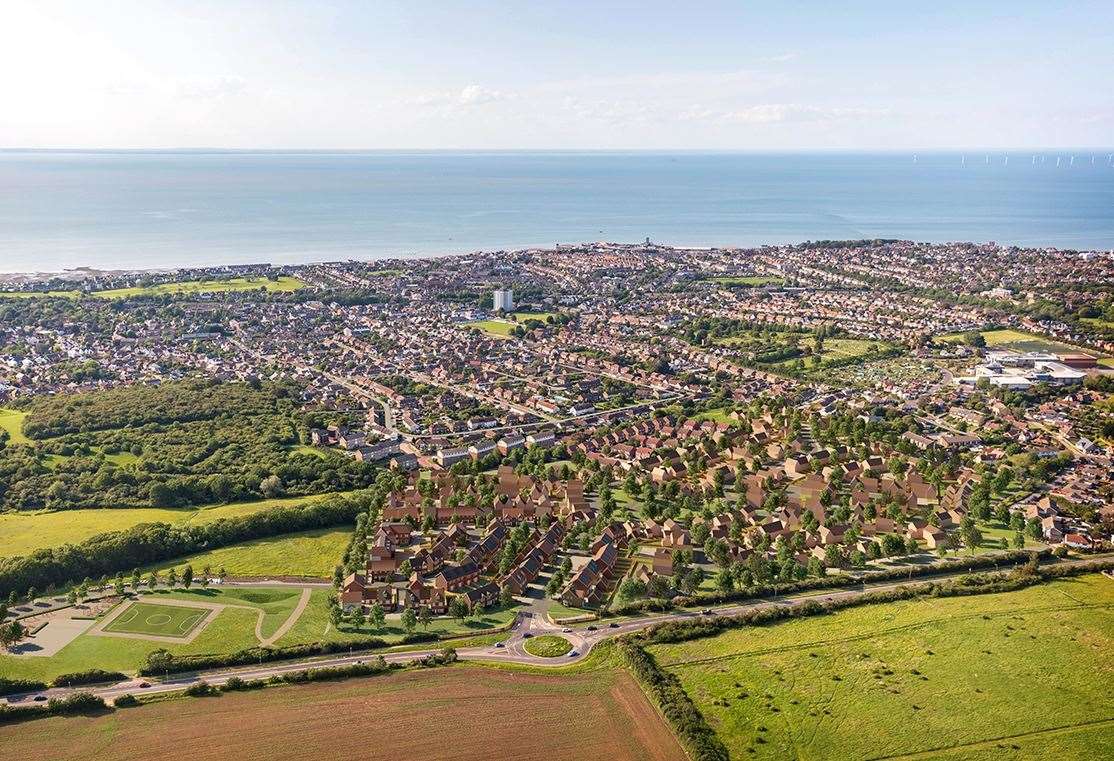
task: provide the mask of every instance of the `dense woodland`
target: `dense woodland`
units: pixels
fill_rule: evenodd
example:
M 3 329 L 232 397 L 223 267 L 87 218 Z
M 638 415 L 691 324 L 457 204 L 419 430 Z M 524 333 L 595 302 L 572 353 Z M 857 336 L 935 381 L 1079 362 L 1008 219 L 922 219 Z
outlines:
M 0 451 L 0 507 L 7 510 L 137 506 L 190 506 L 288 495 L 295 496 L 359 488 L 372 483 L 377 468 L 333 453 L 297 451 L 306 431 L 306 418 L 298 410 L 298 389 L 282 384 L 219 383 L 214 381 L 185 381 L 154 386 L 131 386 L 77 395 L 38 399 L 29 405 L 23 430 L 33 441 L 22 445 L 6 441 Z

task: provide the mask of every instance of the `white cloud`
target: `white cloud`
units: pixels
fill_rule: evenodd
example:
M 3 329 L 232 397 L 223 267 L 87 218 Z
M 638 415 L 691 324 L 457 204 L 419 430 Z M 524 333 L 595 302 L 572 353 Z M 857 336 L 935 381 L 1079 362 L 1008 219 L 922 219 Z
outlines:
M 723 121 L 752 124 L 761 124 L 795 122 L 824 122 L 840 120 L 852 120 L 885 117 L 891 115 L 890 109 L 881 109 L 846 107 L 821 107 L 796 104 L 760 104 L 744 108 L 724 112 L 713 118 Z
M 477 84 L 470 84 L 457 91 L 440 91 L 425 93 L 417 96 L 410 101 L 416 105 L 434 107 L 463 108 L 473 107 L 513 98 L 512 94 L 498 90 L 486 88 Z
M 188 80 L 177 83 L 175 90 L 176 95 L 183 98 L 212 99 L 236 96 L 244 93 L 247 88 L 247 83 L 243 78 L 236 76 L 223 76 L 217 78 Z

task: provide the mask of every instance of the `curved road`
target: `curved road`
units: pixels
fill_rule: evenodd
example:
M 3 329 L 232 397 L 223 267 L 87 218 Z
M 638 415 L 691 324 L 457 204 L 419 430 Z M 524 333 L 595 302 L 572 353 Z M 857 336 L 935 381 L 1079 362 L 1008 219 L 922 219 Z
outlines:
M 597 643 L 617 635 L 635 632 L 663 622 L 698 618 L 705 614 L 694 610 L 619 620 L 594 622 L 590 628 L 564 629 L 532 614 L 520 615 L 506 640 L 494 646 L 457 649 L 458 657 L 465 660 L 514 663 L 545 667 L 557 667 L 577 662 L 585 658 Z M 451 647 L 451 641 L 446 641 L 439 648 L 401 652 L 364 652 L 286 662 L 173 675 L 165 679 L 132 679 L 101 687 L 56 688 L 8 696 L 0 701 L 20 705 L 34 703 L 36 697 L 64 697 L 75 692 L 91 692 L 109 702 L 126 693 L 141 695 L 179 691 L 202 681 L 218 687 L 233 677 L 249 680 L 305 670 L 351 665 L 373 660 L 381 655 L 388 663 L 406 663 Z M 854 588 L 808 593 L 749 601 L 715 608 L 709 615 L 732 615 L 755 609 L 801 605 L 810 600 L 822 602 L 858 597 L 869 591 L 878 591 L 922 584 L 968 573 L 961 571 L 902 581 L 892 581 L 861 585 Z M 530 655 L 524 648 L 524 640 L 541 633 L 551 634 L 558 633 L 570 640 L 574 649 L 567 657 L 547 658 Z M 1111 557 L 1107 555 L 1062 561 L 1058 564 L 1081 565 Z

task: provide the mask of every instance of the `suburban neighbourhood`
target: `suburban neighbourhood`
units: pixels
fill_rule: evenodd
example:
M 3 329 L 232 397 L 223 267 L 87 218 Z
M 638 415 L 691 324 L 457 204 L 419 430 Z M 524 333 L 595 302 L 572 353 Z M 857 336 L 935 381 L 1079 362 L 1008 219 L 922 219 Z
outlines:
M 190 269 L 164 273 L 92 272 L 6 282 L 0 289 L 0 524 L 4 708 L 12 717 L 91 699 L 123 706 L 163 693 L 236 691 L 242 683 L 277 683 L 300 671 L 360 675 L 468 663 L 505 662 L 536 669 L 587 662 L 616 647 L 637 675 L 644 666 L 680 683 L 720 732 L 670 725 L 690 756 L 703 741 L 766 753 L 751 707 L 741 728 L 712 677 L 690 685 L 691 668 L 671 666 L 684 638 L 713 636 L 699 626 L 746 626 L 758 615 L 811 616 L 821 606 L 899 605 L 904 595 L 956 595 L 1109 572 L 1114 532 L 1114 304 L 1100 284 L 1114 282 L 1111 256 L 983 245 L 855 241 L 739 249 L 678 249 L 649 242 L 636 245 L 598 243 L 426 259 Z M 648 687 L 648 700 L 667 715 L 673 700 Z M 1089 593 L 1108 600 L 1108 574 Z

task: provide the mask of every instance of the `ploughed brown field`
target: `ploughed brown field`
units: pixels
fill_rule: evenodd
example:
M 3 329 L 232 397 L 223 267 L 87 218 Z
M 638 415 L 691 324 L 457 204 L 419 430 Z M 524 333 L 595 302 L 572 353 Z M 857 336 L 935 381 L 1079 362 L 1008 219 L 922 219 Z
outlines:
M 319 761 L 329 758 L 391 759 L 410 758 L 425 761 L 471 761 L 477 759 L 513 759 L 545 761 L 583 761 L 587 759 L 673 761 L 686 758 L 673 734 L 631 676 L 624 671 L 600 671 L 567 676 L 526 674 L 470 666 L 338 682 L 271 688 L 257 692 L 233 693 L 213 698 L 185 698 L 132 708 L 96 717 L 54 718 L 0 727 L 0 759 L 29 759 L 120 761 L 128 760 L 189 761 L 252 759 L 275 761 Z

